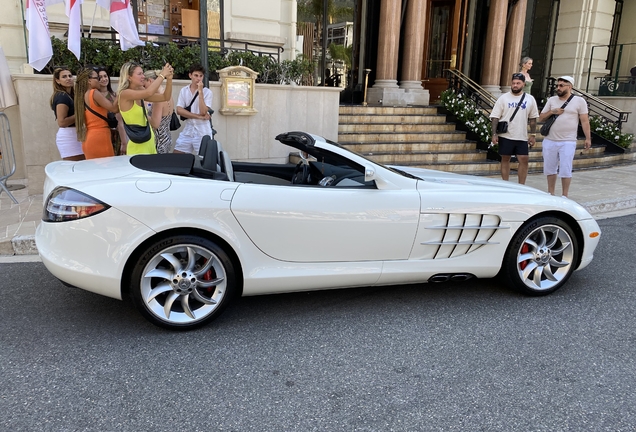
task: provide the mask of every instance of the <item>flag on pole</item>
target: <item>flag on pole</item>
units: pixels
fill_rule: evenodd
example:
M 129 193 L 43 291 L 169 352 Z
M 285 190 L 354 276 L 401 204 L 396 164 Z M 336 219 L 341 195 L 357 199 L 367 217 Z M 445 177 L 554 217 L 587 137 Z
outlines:
M 121 50 L 125 51 L 136 46 L 143 46 L 144 42 L 139 39 L 136 22 L 133 16 L 130 0 L 97 0 L 97 4 L 104 8 L 109 9 L 110 13 L 110 26 L 119 33 Z
M 29 44 L 28 48 L 29 64 L 38 71 L 41 71 L 48 63 L 52 57 L 53 53 L 49 31 L 48 20 L 46 12 L 46 0 L 27 0 L 26 13 L 26 26 L 29 32 L 28 39 Z
M 81 45 L 81 12 L 80 5 L 83 0 L 66 0 L 66 14 L 69 19 L 69 27 L 67 40 L 67 44 L 69 51 L 73 52 L 78 60 L 80 59 Z

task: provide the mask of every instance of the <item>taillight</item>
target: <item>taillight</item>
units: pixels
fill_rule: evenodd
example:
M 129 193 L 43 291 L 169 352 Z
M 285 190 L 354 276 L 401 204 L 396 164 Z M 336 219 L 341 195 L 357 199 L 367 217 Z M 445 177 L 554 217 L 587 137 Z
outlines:
M 42 220 L 46 222 L 60 222 L 76 220 L 92 216 L 107 210 L 110 206 L 88 195 L 73 189 L 62 187 L 58 187 L 52 191 L 48 197 L 44 206 Z

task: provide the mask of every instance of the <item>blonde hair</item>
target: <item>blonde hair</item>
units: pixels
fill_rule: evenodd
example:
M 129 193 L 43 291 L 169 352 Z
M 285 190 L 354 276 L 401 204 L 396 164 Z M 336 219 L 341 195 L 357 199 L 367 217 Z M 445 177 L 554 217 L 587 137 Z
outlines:
M 50 105 L 53 110 L 53 102 L 54 98 L 57 93 L 63 93 L 68 94 L 67 89 L 56 81 L 60 78 L 60 74 L 65 71 L 72 72 L 67 68 L 55 68 L 53 75 L 53 93 L 50 99 Z M 71 87 L 70 95 L 72 99 L 74 95 L 73 87 Z
M 144 75 L 147 79 L 151 79 L 154 80 L 158 78 L 160 72 L 162 71 L 153 70 L 149 70 L 145 72 Z
M 120 71 L 120 75 L 118 88 L 117 93 L 117 97 L 119 102 L 119 96 L 122 92 L 130 87 L 130 78 L 137 67 L 142 67 L 138 64 L 133 62 L 127 62 L 122 65 Z
M 74 98 L 75 112 L 75 122 L 77 133 L 77 137 L 78 141 L 83 142 L 86 140 L 86 134 L 87 132 L 85 116 L 85 106 L 84 97 L 89 88 L 89 78 L 94 69 L 83 69 L 77 76 L 75 86 L 75 94 Z

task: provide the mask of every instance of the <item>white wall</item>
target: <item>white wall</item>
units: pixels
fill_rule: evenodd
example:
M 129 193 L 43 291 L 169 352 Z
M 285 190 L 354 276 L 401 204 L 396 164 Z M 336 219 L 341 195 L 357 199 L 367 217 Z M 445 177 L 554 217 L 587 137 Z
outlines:
M 295 55 L 296 33 L 296 13 L 297 5 L 296 0 L 224 0 L 224 28 L 226 40 L 244 40 L 257 43 L 272 44 L 283 47 L 284 51 L 281 59 L 292 59 Z
M 607 48 L 595 48 L 591 71 L 589 67 L 589 62 L 592 46 L 609 44 L 615 6 L 615 0 L 570 0 L 560 2 L 560 6 L 552 66 L 552 76 L 569 75 L 574 76 L 576 87 L 584 89 L 590 73 L 590 89 L 598 87 L 598 80 L 594 80 L 594 77 L 606 75 L 605 63 L 607 56 Z

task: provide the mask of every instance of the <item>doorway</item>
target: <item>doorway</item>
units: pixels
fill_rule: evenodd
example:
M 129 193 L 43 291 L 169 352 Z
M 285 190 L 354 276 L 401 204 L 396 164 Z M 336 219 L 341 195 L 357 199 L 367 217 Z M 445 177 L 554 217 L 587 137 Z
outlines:
M 429 91 L 431 104 L 437 104 L 441 93 L 448 88 L 448 82 L 446 70 L 461 68 L 461 60 L 463 56 L 463 51 L 465 36 L 466 14 L 467 0 L 427 0 L 427 7 L 428 14 L 426 24 L 426 35 L 424 49 L 424 59 L 422 73 L 423 87 Z

